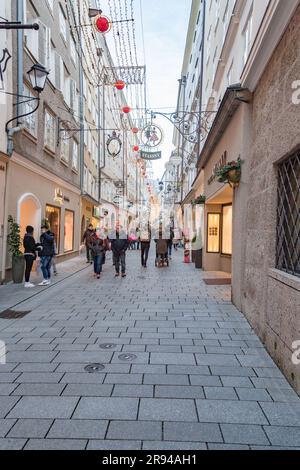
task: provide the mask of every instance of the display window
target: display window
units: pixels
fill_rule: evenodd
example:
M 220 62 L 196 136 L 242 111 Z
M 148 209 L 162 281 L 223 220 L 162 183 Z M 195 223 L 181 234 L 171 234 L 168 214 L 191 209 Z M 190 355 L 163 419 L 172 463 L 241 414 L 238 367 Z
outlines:
M 61 213 L 61 209 L 57 207 L 49 205 L 47 205 L 46 208 L 46 218 L 50 226 L 50 230 L 54 233 L 56 246 L 56 250 L 57 254 L 59 253 L 60 241 L 60 227 Z
M 64 252 L 68 252 L 73 251 L 74 247 L 74 212 L 69 210 L 65 210 L 64 231 Z
M 220 253 L 220 214 L 218 213 L 210 213 L 208 214 L 207 225 L 207 252 L 210 253 Z
M 222 208 L 222 254 L 227 255 L 232 255 L 232 219 L 233 215 L 232 206 L 231 204 L 229 205 L 224 205 Z

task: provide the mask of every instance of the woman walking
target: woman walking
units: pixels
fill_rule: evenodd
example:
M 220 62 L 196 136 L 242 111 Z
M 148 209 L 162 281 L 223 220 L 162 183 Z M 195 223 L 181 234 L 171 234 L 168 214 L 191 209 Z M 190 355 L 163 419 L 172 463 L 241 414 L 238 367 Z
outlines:
M 101 274 L 105 256 L 106 247 L 104 241 L 100 238 L 98 237 L 96 233 L 95 233 L 90 237 L 89 244 L 89 248 L 90 248 L 94 263 L 94 276 L 98 279 L 100 279 Z

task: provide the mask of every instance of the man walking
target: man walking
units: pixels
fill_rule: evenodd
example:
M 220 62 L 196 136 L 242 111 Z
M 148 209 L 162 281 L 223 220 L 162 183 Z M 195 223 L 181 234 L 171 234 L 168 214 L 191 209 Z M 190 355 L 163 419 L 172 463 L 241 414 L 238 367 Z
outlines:
M 88 228 L 87 229 L 84 233 L 83 238 L 83 242 L 84 242 L 86 247 L 86 251 L 87 263 L 93 264 L 90 245 L 91 243 L 91 239 L 95 232 L 92 224 L 89 224 Z
M 123 230 L 120 230 L 119 226 L 117 226 L 115 236 L 115 238 L 111 240 L 111 246 L 113 254 L 115 267 L 116 272 L 115 277 L 119 277 L 120 273 L 120 265 L 121 269 L 122 278 L 126 278 L 126 252 L 128 248 L 129 244 L 128 238 L 126 234 Z
M 147 264 L 149 253 L 151 241 L 151 231 L 149 223 L 148 226 L 147 230 L 141 232 L 140 241 L 141 239 L 141 261 L 142 267 L 147 268 Z
M 52 259 L 54 255 L 54 243 L 55 237 L 53 233 L 48 229 L 50 228 L 46 225 L 41 226 L 42 233 L 40 239 L 40 243 L 42 247 L 41 256 L 40 254 L 41 262 L 41 268 L 43 275 L 43 281 L 38 285 L 43 286 L 48 286 L 51 282 L 51 265 Z

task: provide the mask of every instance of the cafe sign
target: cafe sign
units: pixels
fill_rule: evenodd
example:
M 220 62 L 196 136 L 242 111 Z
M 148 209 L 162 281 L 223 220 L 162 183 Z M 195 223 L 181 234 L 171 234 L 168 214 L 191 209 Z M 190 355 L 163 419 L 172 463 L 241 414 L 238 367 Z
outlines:
M 160 151 L 155 152 L 151 152 L 141 151 L 140 154 L 141 158 L 144 160 L 152 161 L 161 159 L 162 157 L 162 152 Z

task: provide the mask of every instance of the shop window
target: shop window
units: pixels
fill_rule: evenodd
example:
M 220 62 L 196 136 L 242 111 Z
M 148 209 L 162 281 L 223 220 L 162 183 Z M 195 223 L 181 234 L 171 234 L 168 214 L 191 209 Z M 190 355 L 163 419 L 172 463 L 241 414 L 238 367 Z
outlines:
M 222 254 L 227 255 L 232 255 L 232 205 L 226 205 L 222 207 Z
M 50 226 L 50 230 L 54 233 L 57 253 L 59 253 L 60 239 L 60 208 L 54 206 L 48 205 L 46 207 L 46 218 Z
M 207 232 L 207 252 L 210 253 L 219 253 L 220 251 L 220 214 L 216 213 L 209 213 L 208 215 Z
M 277 254 L 276 267 L 280 270 L 296 276 L 300 278 L 300 151 L 282 163 L 278 167 L 278 196 L 277 219 Z
M 34 96 L 26 85 L 24 85 L 24 95 L 29 98 L 28 99 L 27 101 L 25 98 L 25 102 L 23 106 L 24 108 L 24 114 L 30 114 L 26 116 L 24 118 L 24 123 L 26 130 L 32 134 L 35 138 L 37 135 L 37 113 L 33 112 L 36 107 L 36 101 L 35 96 Z
M 74 245 L 74 212 L 69 210 L 65 210 L 65 223 L 64 228 L 65 226 L 64 235 L 64 252 L 66 252 L 73 251 Z

